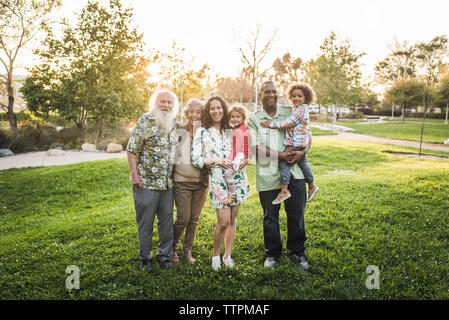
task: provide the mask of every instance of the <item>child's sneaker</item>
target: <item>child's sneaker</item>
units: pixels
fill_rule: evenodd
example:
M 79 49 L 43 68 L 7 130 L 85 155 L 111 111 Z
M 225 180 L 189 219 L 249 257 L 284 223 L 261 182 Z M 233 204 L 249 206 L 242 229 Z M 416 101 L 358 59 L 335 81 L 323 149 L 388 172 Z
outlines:
M 318 191 L 319 190 L 318 186 L 314 185 L 315 186 L 311 189 L 309 189 L 309 196 L 307 200 L 307 202 L 310 202 L 314 197 Z
M 272 201 L 273 206 L 274 205 L 279 204 L 287 199 L 291 197 L 291 194 L 288 190 L 287 193 L 283 195 L 284 194 L 279 193 L 275 200 Z
M 216 271 L 221 268 L 221 263 L 220 256 L 213 256 L 212 259 L 212 268 Z
M 223 261 L 224 265 L 228 267 L 229 268 L 233 268 L 235 264 L 233 260 L 230 256 L 226 258 L 223 255 Z

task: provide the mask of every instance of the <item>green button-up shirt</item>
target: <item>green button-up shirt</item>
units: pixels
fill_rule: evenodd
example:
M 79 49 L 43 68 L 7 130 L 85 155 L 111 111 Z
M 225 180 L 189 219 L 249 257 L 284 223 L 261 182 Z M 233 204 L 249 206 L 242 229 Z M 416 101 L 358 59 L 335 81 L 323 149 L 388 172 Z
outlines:
M 143 187 L 148 189 L 157 190 L 166 190 L 173 187 L 172 173 L 178 136 L 175 127 L 169 132 L 157 126 L 154 119 L 149 112 L 140 117 L 132 131 L 127 146 L 127 150 L 137 155 L 137 169 L 139 174 L 143 180 Z
M 281 121 L 287 118 L 291 112 L 291 108 L 287 106 L 278 106 L 274 117 L 269 116 L 263 108 L 256 111 L 250 116 L 248 123 L 251 138 L 250 147 L 262 145 L 279 152 L 284 151 L 285 147 L 284 142 L 285 134 L 284 130 L 264 128 L 260 125 L 260 122 L 269 121 Z M 278 160 L 271 160 L 260 153 L 256 159 L 256 185 L 257 191 L 264 191 L 280 189 L 281 188 L 280 179 L 280 173 L 278 165 Z M 304 179 L 303 173 L 298 165 L 295 165 L 290 168 L 293 179 Z

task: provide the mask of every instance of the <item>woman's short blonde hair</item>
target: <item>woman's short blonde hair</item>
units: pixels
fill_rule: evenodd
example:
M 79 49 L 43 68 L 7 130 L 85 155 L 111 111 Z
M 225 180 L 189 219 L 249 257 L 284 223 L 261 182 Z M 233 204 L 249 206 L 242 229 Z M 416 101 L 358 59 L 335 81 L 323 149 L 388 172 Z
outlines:
M 193 98 L 191 99 L 189 99 L 183 111 L 186 118 L 188 117 L 188 113 L 192 107 L 196 106 L 200 106 L 201 107 L 201 111 L 203 111 L 204 107 L 205 106 L 203 101 L 199 99 Z

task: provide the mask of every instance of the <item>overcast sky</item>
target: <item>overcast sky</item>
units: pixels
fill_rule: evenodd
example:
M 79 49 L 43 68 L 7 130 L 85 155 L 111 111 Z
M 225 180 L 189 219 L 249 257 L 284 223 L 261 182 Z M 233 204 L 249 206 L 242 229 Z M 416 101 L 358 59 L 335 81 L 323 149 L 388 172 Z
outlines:
M 245 34 L 254 30 L 257 23 L 261 24 L 265 35 L 269 35 L 278 28 L 278 35 L 273 50 L 264 62 L 266 66 L 271 65 L 275 58 L 289 52 L 295 57 L 300 57 L 305 61 L 318 55 L 319 47 L 333 29 L 341 39 L 349 39 L 355 51 L 367 53 L 362 61 L 365 65 L 362 70 L 365 78 L 373 76 L 373 68 L 376 63 L 386 57 L 389 51 L 388 46 L 396 38 L 401 41 L 406 40 L 411 42 L 428 41 L 439 35 L 449 36 L 449 1 L 441 0 L 428 0 L 424 1 L 410 0 L 278 0 L 273 1 L 261 0 L 192 0 L 188 1 L 176 0 L 124 0 L 125 4 L 131 5 L 134 9 L 134 22 L 140 32 L 144 32 L 144 40 L 148 47 L 166 51 L 175 39 L 186 51 L 187 57 L 193 57 L 197 67 L 207 62 L 215 72 L 223 76 L 235 76 L 242 66 L 235 42 L 236 34 Z M 70 18 L 86 4 L 88 0 L 63 0 L 63 7 L 59 14 Z

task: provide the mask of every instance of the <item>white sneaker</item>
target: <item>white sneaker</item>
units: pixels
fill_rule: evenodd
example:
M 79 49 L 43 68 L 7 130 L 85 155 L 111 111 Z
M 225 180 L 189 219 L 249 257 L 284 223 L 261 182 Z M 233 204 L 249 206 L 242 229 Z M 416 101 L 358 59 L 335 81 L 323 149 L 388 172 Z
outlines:
M 226 266 L 230 268 L 233 268 L 235 264 L 232 258 L 230 257 L 232 256 L 230 256 L 226 258 L 223 255 L 223 262 L 225 265 Z
M 212 259 L 212 268 L 216 271 L 221 268 L 221 263 L 220 256 L 213 256 Z
M 264 262 L 264 267 L 266 268 L 270 268 L 270 269 L 275 267 L 276 263 L 275 259 L 271 257 L 267 257 Z

